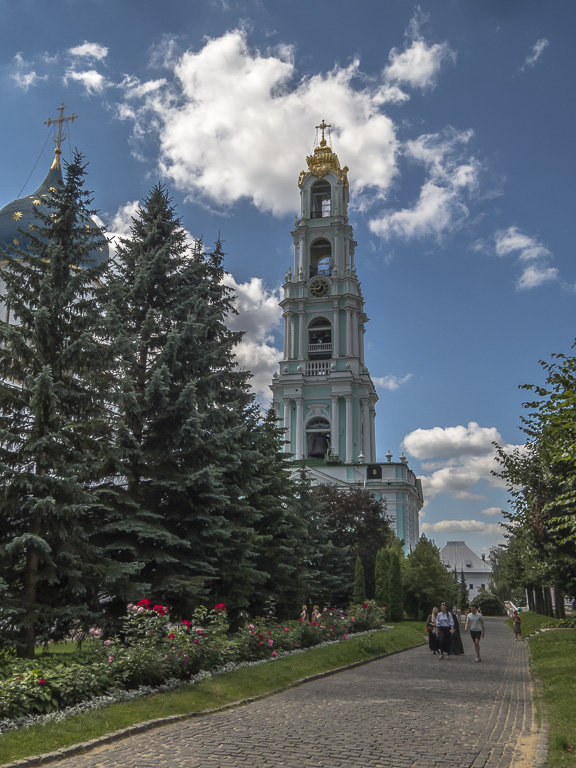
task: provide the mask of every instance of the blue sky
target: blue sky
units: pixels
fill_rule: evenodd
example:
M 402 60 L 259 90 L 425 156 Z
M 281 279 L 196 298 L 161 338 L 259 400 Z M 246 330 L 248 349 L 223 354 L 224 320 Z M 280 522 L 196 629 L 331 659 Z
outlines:
M 17 3 L 0 0 L 0 76 L 2 163 L 0 206 L 39 185 L 51 160 L 52 146 L 45 123 L 62 101 L 80 117 L 69 129 L 63 154 L 78 146 L 89 161 L 88 185 L 110 233 L 125 233 L 138 200 L 159 180 L 168 185 L 186 229 L 210 244 L 222 233 L 231 283 L 238 291 L 240 316 L 234 323 L 247 332 L 238 358 L 255 373 L 254 387 L 264 399 L 279 356 L 282 338 L 277 300 L 286 268 L 292 264 L 292 225 L 299 206 L 298 176 L 315 141 L 315 126 L 323 118 L 332 125 L 332 146 L 349 171 L 351 195 L 350 218 L 358 245 L 355 257 L 370 320 L 366 337 L 367 362 L 379 394 L 376 423 L 378 456 L 404 451 L 423 481 L 427 501 L 420 526 L 439 545 L 460 538 L 479 553 L 503 539 L 498 524 L 507 503 L 506 492 L 491 475 L 494 441 L 504 445 L 521 444 L 522 384 L 543 381 L 538 361 L 569 350 L 575 335 L 576 279 L 570 223 L 574 215 L 575 152 L 573 147 L 575 50 L 572 38 L 576 8 L 569 0 L 547 5 L 535 0 L 451 0 L 413 4 L 404 0 L 335 0 L 331 3 L 275 0 L 154 1 L 150 0 L 21 0 Z

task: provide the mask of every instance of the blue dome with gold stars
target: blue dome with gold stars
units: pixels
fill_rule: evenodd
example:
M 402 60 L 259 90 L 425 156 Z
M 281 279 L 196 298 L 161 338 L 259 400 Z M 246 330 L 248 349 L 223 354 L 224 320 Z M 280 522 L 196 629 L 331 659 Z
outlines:
M 75 118 L 62 118 L 63 107 L 62 105 L 60 118 L 56 120 L 49 120 L 48 125 L 59 122 L 59 129 L 54 159 L 50 168 L 43 182 L 33 193 L 25 197 L 19 198 L 5 205 L 0 211 L 0 259 L 13 254 L 19 249 L 26 250 L 28 233 L 32 233 L 36 227 L 44 226 L 38 217 L 38 211 L 48 212 L 46 202 L 56 189 L 62 189 L 64 185 L 61 168 L 60 159 L 61 151 L 60 146 L 62 138 L 61 126 L 64 121 Z M 108 244 L 100 227 L 91 218 L 86 217 L 85 227 L 91 229 L 99 244 L 90 253 L 90 267 L 107 261 L 109 254 Z

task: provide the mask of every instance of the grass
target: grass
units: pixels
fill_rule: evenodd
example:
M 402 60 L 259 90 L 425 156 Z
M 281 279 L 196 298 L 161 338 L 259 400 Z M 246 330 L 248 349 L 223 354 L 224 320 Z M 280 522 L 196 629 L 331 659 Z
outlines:
M 549 730 L 549 745 L 546 768 L 576 768 L 576 709 L 574 705 L 576 690 L 576 629 L 563 629 L 556 631 L 545 632 L 528 639 L 531 655 L 531 665 L 534 676 L 541 681 L 541 699 L 537 703 L 538 709 L 543 711 Z M 553 620 L 548 617 L 531 612 L 521 613 L 522 625 L 522 634 L 524 637 Z
M 30 727 L 8 732 L 0 736 L 0 764 L 48 752 L 102 736 L 138 723 L 159 718 L 214 709 L 249 697 L 268 694 L 285 689 L 305 677 L 325 672 L 386 653 L 407 649 L 425 643 L 421 622 L 404 622 L 388 630 L 358 637 L 322 648 L 311 649 L 305 653 L 282 658 L 270 663 L 241 669 L 206 680 L 194 686 L 185 686 L 171 693 L 160 694 L 126 703 L 114 704 L 104 709 L 77 715 L 60 722 Z

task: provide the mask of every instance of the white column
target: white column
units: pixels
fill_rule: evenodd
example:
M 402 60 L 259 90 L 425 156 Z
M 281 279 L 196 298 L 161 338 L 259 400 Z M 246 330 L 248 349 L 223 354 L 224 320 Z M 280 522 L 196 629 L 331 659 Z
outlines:
M 292 453 L 291 442 L 291 404 L 292 402 L 290 398 L 283 398 L 284 410 L 284 423 L 285 437 L 284 452 L 288 453 Z
M 376 459 L 376 454 L 375 431 L 375 408 L 373 403 L 370 408 L 370 461 L 375 463 Z
M 368 399 L 364 398 L 361 401 L 361 412 L 362 434 L 362 452 L 364 455 L 366 461 L 370 461 L 369 434 L 369 422 Z
M 361 364 L 364 364 L 365 356 L 364 350 L 365 328 L 363 325 L 360 329 L 359 337 L 360 339 L 360 348 L 359 355 Z
M 340 313 L 339 308 L 340 307 L 336 306 L 333 316 L 334 320 L 333 325 L 333 348 L 332 357 L 335 358 L 339 357 L 340 347 Z
M 298 359 L 307 359 L 306 336 L 305 319 L 305 315 L 303 310 L 298 312 L 299 322 L 299 350 Z
M 352 353 L 351 341 L 352 335 L 351 311 L 348 307 L 346 310 L 346 355 L 351 357 Z
M 333 394 L 331 397 L 332 409 L 331 407 L 332 417 L 331 440 L 332 449 L 335 454 L 339 454 L 339 397 Z
M 353 357 L 358 357 L 358 313 L 356 309 L 351 311 L 352 320 L 351 325 L 352 331 L 351 348 Z
M 290 313 L 285 313 L 284 320 L 284 360 L 289 359 L 290 355 L 289 345 L 290 323 Z
M 303 402 L 302 398 L 296 398 L 296 433 L 295 458 L 300 461 L 303 457 Z
M 352 396 L 347 394 L 345 398 L 346 404 L 346 433 L 345 437 L 346 441 L 346 450 L 345 463 L 351 463 L 353 459 L 352 457 L 353 447 L 353 424 L 352 401 Z

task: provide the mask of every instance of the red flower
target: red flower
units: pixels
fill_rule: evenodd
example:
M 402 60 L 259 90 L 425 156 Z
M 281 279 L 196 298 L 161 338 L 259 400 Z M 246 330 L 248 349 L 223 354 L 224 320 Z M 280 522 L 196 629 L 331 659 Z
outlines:
M 46 680 L 42 679 L 41 678 L 38 682 L 38 684 L 42 686 L 46 684 Z
M 221 603 L 220 603 L 216 605 L 213 610 L 216 611 L 225 611 L 226 609 L 226 608 L 225 604 Z
M 188 620 L 182 620 L 181 624 L 184 626 L 189 628 L 191 626 L 191 622 Z
M 168 608 L 167 607 L 162 605 L 157 604 L 153 606 L 152 610 L 158 613 L 158 615 L 162 616 L 166 614 L 168 610 Z
M 137 605 L 139 606 L 143 606 L 144 608 L 149 609 L 151 604 L 149 599 L 143 599 L 139 601 L 138 601 Z
M 172 633 L 171 632 L 168 636 L 167 635 L 168 639 L 175 639 L 175 635 Z
M 368 606 L 368 604 L 367 603 L 363 603 L 362 606 L 362 608 L 367 608 Z

